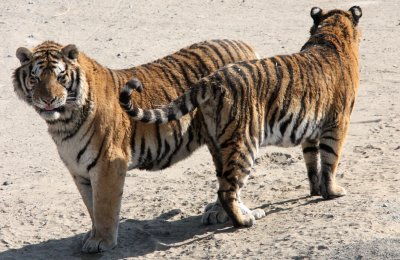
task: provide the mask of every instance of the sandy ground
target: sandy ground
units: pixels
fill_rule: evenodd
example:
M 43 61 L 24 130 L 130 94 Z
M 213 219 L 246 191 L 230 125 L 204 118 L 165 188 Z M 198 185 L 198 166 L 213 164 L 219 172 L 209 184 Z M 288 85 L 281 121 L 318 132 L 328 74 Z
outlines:
M 400 259 L 400 177 L 399 173 L 400 135 L 400 2 L 396 0 L 374 1 L 280 1 L 234 0 L 208 1 L 189 0 L 171 1 L 158 0 L 146 1 L 76 1 L 2 0 L 0 4 L 0 63 L 0 115 L 2 119 L 0 126 L 0 259 L 116 259 L 127 258 L 210 259 Z M 55 146 L 47 132 L 45 123 L 35 112 L 17 99 L 13 92 L 11 73 L 19 65 L 14 53 L 18 46 L 31 47 L 44 40 L 50 39 L 65 44 L 74 43 L 91 57 L 112 68 L 121 68 L 141 64 L 173 52 L 192 43 L 207 39 L 220 38 L 242 39 L 252 43 L 262 56 L 297 52 L 306 40 L 312 21 L 309 15 L 310 8 L 315 5 L 325 8 L 349 8 L 356 4 L 362 6 L 363 14 L 360 24 L 364 33 L 361 48 L 361 84 L 344 153 L 339 167 L 338 182 L 348 190 L 348 196 L 335 200 L 325 201 L 315 197 L 308 197 L 308 183 L 300 149 L 280 149 L 272 147 L 263 150 L 242 197 L 249 207 L 265 209 L 267 216 L 250 228 L 237 230 L 226 225 L 202 226 L 200 220 L 204 206 L 215 199 L 216 183 L 213 165 L 206 149 L 201 149 L 188 159 L 166 170 L 159 172 L 132 171 L 128 173 L 123 200 L 118 248 L 110 252 L 94 255 L 80 254 L 80 239 L 90 227 L 89 217 L 69 174 L 59 158 Z

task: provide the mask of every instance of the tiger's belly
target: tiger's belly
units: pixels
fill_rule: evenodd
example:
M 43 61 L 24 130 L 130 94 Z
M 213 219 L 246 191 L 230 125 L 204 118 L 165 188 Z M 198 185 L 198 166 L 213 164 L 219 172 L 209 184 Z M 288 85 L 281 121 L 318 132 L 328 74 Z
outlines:
M 265 137 L 263 142 L 261 146 L 273 145 L 281 147 L 291 147 L 296 146 L 300 144 L 306 140 L 312 140 L 316 139 L 319 135 L 321 131 L 319 131 L 321 123 L 316 121 L 312 119 L 306 118 L 299 120 L 295 116 L 291 115 L 285 115 L 281 120 L 277 121 L 273 124 L 267 122 L 265 125 Z
M 177 121 L 164 125 L 151 125 L 153 126 L 138 124 L 133 134 L 134 140 L 131 141 L 131 159 L 128 165 L 128 170 L 134 169 L 157 170 L 163 169 L 186 158 L 194 151 L 202 145 L 204 141 L 200 133 L 201 131 L 199 122 L 195 119 L 191 120 L 190 117 Z

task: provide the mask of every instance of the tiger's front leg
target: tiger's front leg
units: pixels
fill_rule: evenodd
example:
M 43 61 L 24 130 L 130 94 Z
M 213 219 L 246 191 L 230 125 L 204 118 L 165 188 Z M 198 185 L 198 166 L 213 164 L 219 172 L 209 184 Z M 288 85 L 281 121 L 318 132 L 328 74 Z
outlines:
M 78 175 L 71 172 L 71 174 L 76 185 L 80 193 L 86 207 L 90 216 L 92 223 L 92 230 L 87 233 L 83 239 L 83 244 L 85 243 L 90 236 L 92 232 L 95 232 L 93 216 L 93 203 L 92 188 L 90 180 L 82 177 Z
M 103 158 L 102 163 L 98 163 L 95 168 L 91 169 L 90 175 L 92 191 L 92 197 L 93 213 L 92 221 L 93 229 L 86 235 L 82 249 L 82 252 L 89 253 L 95 253 L 105 251 L 114 248 L 117 244 L 117 240 L 119 220 L 119 215 L 123 190 L 125 175 L 127 168 L 126 163 L 122 160 L 108 160 L 107 158 Z

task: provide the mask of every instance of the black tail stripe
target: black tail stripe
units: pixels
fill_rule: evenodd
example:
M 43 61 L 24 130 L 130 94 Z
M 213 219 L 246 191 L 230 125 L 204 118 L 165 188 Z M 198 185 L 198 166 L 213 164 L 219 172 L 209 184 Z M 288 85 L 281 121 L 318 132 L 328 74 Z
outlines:
M 143 116 L 141 120 L 139 121 L 146 123 L 150 122 L 152 120 L 152 116 L 150 110 L 143 110 Z

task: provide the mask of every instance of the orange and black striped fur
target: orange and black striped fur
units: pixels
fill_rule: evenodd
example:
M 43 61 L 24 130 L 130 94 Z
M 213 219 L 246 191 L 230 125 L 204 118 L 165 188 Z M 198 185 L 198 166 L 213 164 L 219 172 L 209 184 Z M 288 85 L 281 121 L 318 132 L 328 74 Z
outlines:
M 335 175 L 349 123 L 359 83 L 358 49 L 360 36 L 357 25 L 362 13 L 360 7 L 354 6 L 349 11 L 335 10 L 325 12 L 316 7 L 311 10 L 311 15 L 314 21 L 309 39 L 298 53 L 242 62 L 227 66 L 202 79 L 191 87 L 186 93 L 168 105 L 155 109 L 143 109 L 136 105 L 135 100 L 125 99 L 133 90 L 141 86 L 138 80 L 129 81 L 121 94 L 122 100 L 121 104 L 132 118 L 141 122 L 162 124 L 174 120 L 179 120 L 190 111 L 200 111 L 203 117 L 204 127 L 207 131 L 203 133 L 215 164 L 219 183 L 218 199 L 223 208 L 209 207 L 204 217 L 217 220 L 224 209 L 235 226 L 251 226 L 256 218 L 260 217 L 259 212 L 252 214 L 240 205 L 239 194 L 249 175 L 260 146 L 267 145 L 275 145 L 287 147 L 301 144 L 310 182 L 311 195 L 321 195 L 326 199 L 345 195 L 345 189 L 337 185 Z
M 134 103 L 147 107 L 154 107 L 172 101 L 184 93 L 190 85 L 214 71 L 232 62 L 255 59 L 256 55 L 252 47 L 242 41 L 214 40 L 192 45 L 164 58 L 133 68 L 118 70 L 113 70 L 106 68 L 84 54 L 79 52 L 74 45 L 63 46 L 53 42 L 47 41 L 35 47 L 32 51 L 23 47 L 19 48 L 16 53 L 22 65 L 15 70 L 13 77 L 14 89 L 18 96 L 34 108 L 47 123 L 49 132 L 56 144 L 61 158 L 71 173 L 87 207 L 93 224 L 93 229 L 85 237 L 82 251 L 87 252 L 101 251 L 114 247 L 117 242 L 117 237 L 120 205 L 125 175 L 128 168 L 157 169 L 166 167 L 182 159 L 204 143 L 204 138 L 201 134 L 200 114 L 195 112 L 184 119 L 160 127 L 136 122 L 122 109 L 118 101 L 120 92 L 126 81 L 134 76 L 146 85 L 146 91 L 141 95 L 133 95 Z

